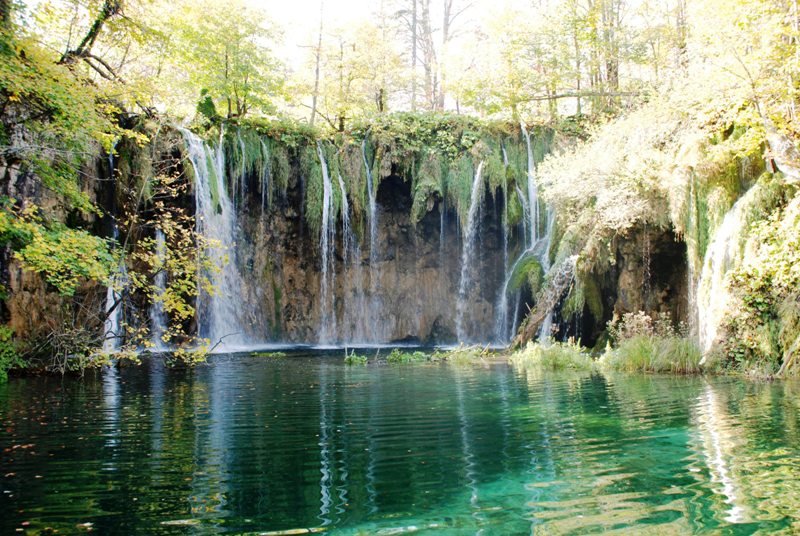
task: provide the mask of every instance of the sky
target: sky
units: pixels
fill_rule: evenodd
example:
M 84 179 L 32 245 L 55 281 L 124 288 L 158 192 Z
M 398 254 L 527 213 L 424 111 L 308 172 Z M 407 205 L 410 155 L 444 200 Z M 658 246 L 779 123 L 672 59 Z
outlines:
M 353 23 L 361 20 L 368 19 L 372 10 L 380 0 L 248 0 L 253 7 L 264 10 L 275 24 L 283 30 L 282 57 L 291 65 L 302 64 L 307 53 L 302 47 L 311 45 L 315 42 L 319 27 L 320 19 L 320 2 L 324 1 L 324 26 L 331 28 Z

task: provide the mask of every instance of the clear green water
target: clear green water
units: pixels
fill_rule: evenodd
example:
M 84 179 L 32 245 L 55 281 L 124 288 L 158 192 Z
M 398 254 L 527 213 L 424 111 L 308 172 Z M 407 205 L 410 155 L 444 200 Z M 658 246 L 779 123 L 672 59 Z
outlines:
M 324 528 L 335 534 L 392 534 L 417 529 L 420 534 L 571 534 L 621 532 L 664 534 L 702 532 L 741 534 L 800 531 L 800 385 L 793 383 L 754 383 L 729 379 L 540 374 L 497 364 L 483 366 L 411 365 L 344 366 L 341 355 L 291 356 L 281 359 L 230 356 L 194 370 L 168 370 L 153 364 L 85 380 L 53 378 L 14 379 L 0 386 L 0 534 L 55 528 L 66 534 L 85 532 L 86 522 L 99 534 L 165 534 L 266 533 L 291 529 Z

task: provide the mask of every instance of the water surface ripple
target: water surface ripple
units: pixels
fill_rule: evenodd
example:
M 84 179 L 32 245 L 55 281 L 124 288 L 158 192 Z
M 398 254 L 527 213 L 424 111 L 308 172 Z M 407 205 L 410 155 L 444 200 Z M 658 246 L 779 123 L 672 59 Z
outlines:
M 0 387 L 0 533 L 36 533 L 50 527 L 66 534 L 91 530 L 103 534 L 274 534 L 298 529 L 321 530 L 336 534 L 563 534 L 618 533 L 647 534 L 800 532 L 800 383 L 753 383 L 720 378 L 546 374 L 507 366 L 393 365 L 345 366 L 340 355 L 298 353 L 279 359 L 244 356 L 217 356 L 212 364 L 191 370 L 169 370 L 155 363 L 83 379 L 39 378 L 13 379 Z

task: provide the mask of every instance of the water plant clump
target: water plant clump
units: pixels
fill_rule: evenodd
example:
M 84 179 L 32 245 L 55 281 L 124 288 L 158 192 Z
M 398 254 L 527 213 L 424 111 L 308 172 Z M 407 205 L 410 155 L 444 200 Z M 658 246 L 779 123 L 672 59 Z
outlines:
M 702 354 L 696 342 L 689 337 L 686 326 L 675 326 L 669 315 L 659 315 L 654 318 L 641 312 L 625 314 L 618 322 L 609 325 L 610 338 L 617 344 L 613 349 L 609 343 L 598 361 L 598 365 L 614 370 L 629 372 L 690 374 L 702 371 L 701 363 Z
M 593 369 L 595 362 L 588 350 L 584 348 L 577 342 L 573 340 L 563 342 L 548 340 L 541 342 L 530 342 L 522 349 L 516 351 L 509 358 L 510 362 L 519 368 L 528 368 L 549 371 L 588 371 Z

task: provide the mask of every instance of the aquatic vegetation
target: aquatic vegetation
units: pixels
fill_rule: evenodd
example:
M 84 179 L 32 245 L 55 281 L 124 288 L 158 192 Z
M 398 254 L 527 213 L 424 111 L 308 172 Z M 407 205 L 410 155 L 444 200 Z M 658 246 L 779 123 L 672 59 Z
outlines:
M 598 360 L 599 365 L 615 370 L 629 372 L 690 374 L 702 371 L 700 364 L 702 354 L 696 342 L 688 338 L 675 335 L 671 336 L 647 335 L 637 335 L 623 341 L 614 349 L 608 348 Z
M 609 339 L 617 345 L 613 349 L 609 342 L 605 351 L 598 360 L 598 364 L 609 369 L 628 372 L 689 374 L 701 372 L 702 368 L 700 364 L 702 353 L 696 342 L 689 336 L 687 327 L 683 325 L 675 326 L 671 317 L 665 314 L 650 316 L 641 311 L 637 313 L 627 313 L 618 322 L 608 324 Z
M 24 362 L 19 355 L 13 337 L 13 332 L 8 326 L 0 325 L 0 382 L 7 380 L 7 372 L 11 369 L 24 366 Z
M 387 363 L 400 364 L 414 363 L 432 361 L 431 356 L 432 354 L 420 351 L 407 352 L 395 347 L 386 358 Z
M 258 352 L 251 354 L 254 357 L 265 358 L 278 359 L 287 357 L 287 354 L 285 352 L 277 351 L 268 351 L 264 352 Z
M 344 361 L 346 365 L 366 365 L 368 362 L 368 357 L 365 355 L 359 355 L 355 353 L 355 349 L 349 354 L 345 351 L 345 357 Z
M 594 361 L 588 351 L 575 341 L 560 342 L 549 340 L 544 342 L 529 342 L 524 348 L 513 353 L 508 360 L 517 367 L 556 371 L 570 370 L 577 371 L 587 371 L 593 369 Z

